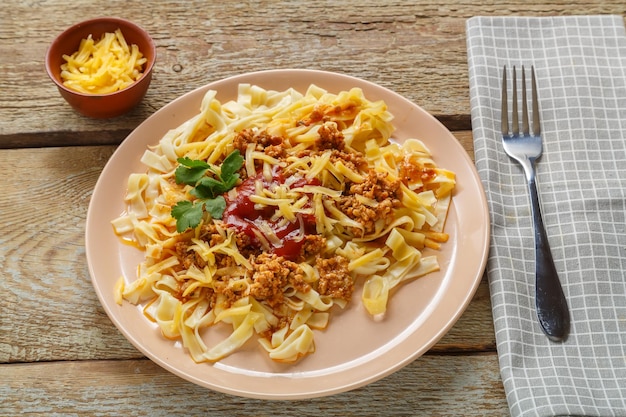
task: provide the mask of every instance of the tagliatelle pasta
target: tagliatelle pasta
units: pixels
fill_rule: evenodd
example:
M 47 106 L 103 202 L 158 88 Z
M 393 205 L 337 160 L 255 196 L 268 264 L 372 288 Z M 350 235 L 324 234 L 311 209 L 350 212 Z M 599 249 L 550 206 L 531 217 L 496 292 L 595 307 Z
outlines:
M 362 281 L 361 303 L 374 319 L 385 315 L 391 290 L 403 282 L 440 269 L 436 256 L 422 256 L 423 248 L 437 249 L 447 238 L 444 227 L 455 184 L 455 173 L 437 166 L 425 145 L 419 139 L 409 139 L 400 144 L 390 140 L 393 130 L 392 117 L 383 101 L 370 102 L 359 88 L 332 94 L 312 84 L 304 94 L 295 90 L 268 91 L 254 85 L 240 84 L 237 99 L 221 104 L 213 90 L 205 94 L 199 114 L 166 134 L 157 145 L 145 151 L 142 160 L 148 170 L 129 176 L 126 198 L 127 211 L 112 222 L 117 235 L 145 251 L 145 260 L 139 265 L 136 279 L 127 282 L 121 277 L 115 290 L 118 303 L 142 304 L 145 316 L 157 324 L 166 339 L 180 339 L 195 362 L 216 361 L 235 352 L 255 336 L 272 360 L 289 363 L 315 351 L 314 330 L 328 327 L 333 308 L 344 308 L 352 300 L 356 282 Z M 229 326 L 229 336 L 215 341 L 208 330 L 214 326 Z M 193 177 L 192 183 L 181 183 L 180 174 Z M 201 195 L 211 186 L 210 198 Z M 191 209 L 180 216 L 179 208 Z M 241 157 L 239 166 L 231 163 Z

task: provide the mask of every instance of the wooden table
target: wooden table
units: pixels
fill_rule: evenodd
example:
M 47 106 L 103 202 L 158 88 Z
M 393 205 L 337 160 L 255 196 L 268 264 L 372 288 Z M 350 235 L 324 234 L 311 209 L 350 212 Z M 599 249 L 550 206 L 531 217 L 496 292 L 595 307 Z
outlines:
M 398 92 L 428 110 L 450 128 L 469 154 L 473 155 L 464 21 L 471 16 L 511 14 L 543 15 L 612 13 L 626 15 L 624 0 L 487 2 L 373 0 L 215 2 L 191 1 L 27 1 L 9 0 L 0 4 L 0 165 L 3 171 L 0 204 L 0 415 L 150 415 L 201 414 L 256 416 L 328 415 L 508 415 L 508 410 L 498 366 L 487 281 L 485 277 L 470 305 L 456 325 L 426 354 L 403 369 L 379 381 L 347 393 L 306 401 L 276 402 L 246 399 L 217 393 L 184 381 L 155 365 L 134 348 L 111 323 L 96 298 L 87 269 L 84 244 L 84 226 L 89 201 L 96 180 L 113 151 L 132 129 L 166 103 L 197 87 L 228 76 L 251 71 L 278 68 L 303 68 L 333 71 L 364 78 Z M 126 116 L 104 121 L 87 119 L 77 114 L 63 101 L 45 73 L 43 59 L 51 39 L 72 23 L 104 14 L 125 17 L 148 29 L 157 44 L 158 58 L 151 88 L 141 105 Z

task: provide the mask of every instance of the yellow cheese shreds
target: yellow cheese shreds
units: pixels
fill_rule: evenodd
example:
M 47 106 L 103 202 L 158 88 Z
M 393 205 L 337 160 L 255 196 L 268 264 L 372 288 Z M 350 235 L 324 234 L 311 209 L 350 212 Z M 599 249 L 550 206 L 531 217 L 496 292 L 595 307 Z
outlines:
M 82 40 L 78 50 L 70 56 L 62 55 L 66 63 L 61 65 L 61 77 L 65 86 L 79 92 L 93 94 L 105 94 L 114 92 L 124 89 L 140 78 L 143 71 L 143 66 L 147 61 L 136 45 L 128 45 L 120 29 L 118 29 L 113 33 L 105 33 L 96 43 L 90 34 L 87 39 Z

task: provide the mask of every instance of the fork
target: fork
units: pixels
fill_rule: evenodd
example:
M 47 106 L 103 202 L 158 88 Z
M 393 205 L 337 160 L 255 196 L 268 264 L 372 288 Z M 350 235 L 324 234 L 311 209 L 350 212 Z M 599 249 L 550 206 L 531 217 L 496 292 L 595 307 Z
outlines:
M 557 274 L 543 222 L 535 177 L 535 163 L 542 153 L 542 138 L 540 134 L 540 119 L 534 66 L 531 66 L 532 112 L 532 132 L 529 122 L 525 71 L 523 65 L 521 70 L 522 114 L 522 131 L 520 135 L 516 72 L 515 66 L 512 72 L 512 125 L 509 131 L 507 97 L 507 71 L 504 65 L 502 80 L 502 111 L 501 118 L 503 147 L 506 153 L 523 167 L 527 181 L 530 197 L 534 229 L 535 251 L 535 301 L 537 317 L 543 331 L 549 339 L 556 342 L 565 340 L 569 332 L 570 318 L 567 303 Z

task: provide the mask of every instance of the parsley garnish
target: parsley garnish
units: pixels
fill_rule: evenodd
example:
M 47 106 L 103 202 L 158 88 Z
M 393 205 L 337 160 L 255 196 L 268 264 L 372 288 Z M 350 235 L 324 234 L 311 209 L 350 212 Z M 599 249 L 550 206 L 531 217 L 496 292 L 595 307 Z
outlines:
M 244 160 L 237 149 L 235 150 L 224 159 L 219 171 L 209 164 L 201 160 L 193 160 L 187 157 L 177 159 L 179 165 L 174 173 L 177 184 L 193 185 L 190 195 L 197 197 L 195 201 L 180 201 L 172 208 L 171 215 L 176 219 L 177 231 L 181 233 L 189 228 L 194 228 L 198 226 L 205 210 L 215 219 L 221 219 L 226 206 L 226 201 L 222 195 L 234 187 L 239 179 L 237 172 L 243 166 Z M 214 176 L 208 176 L 209 171 Z

